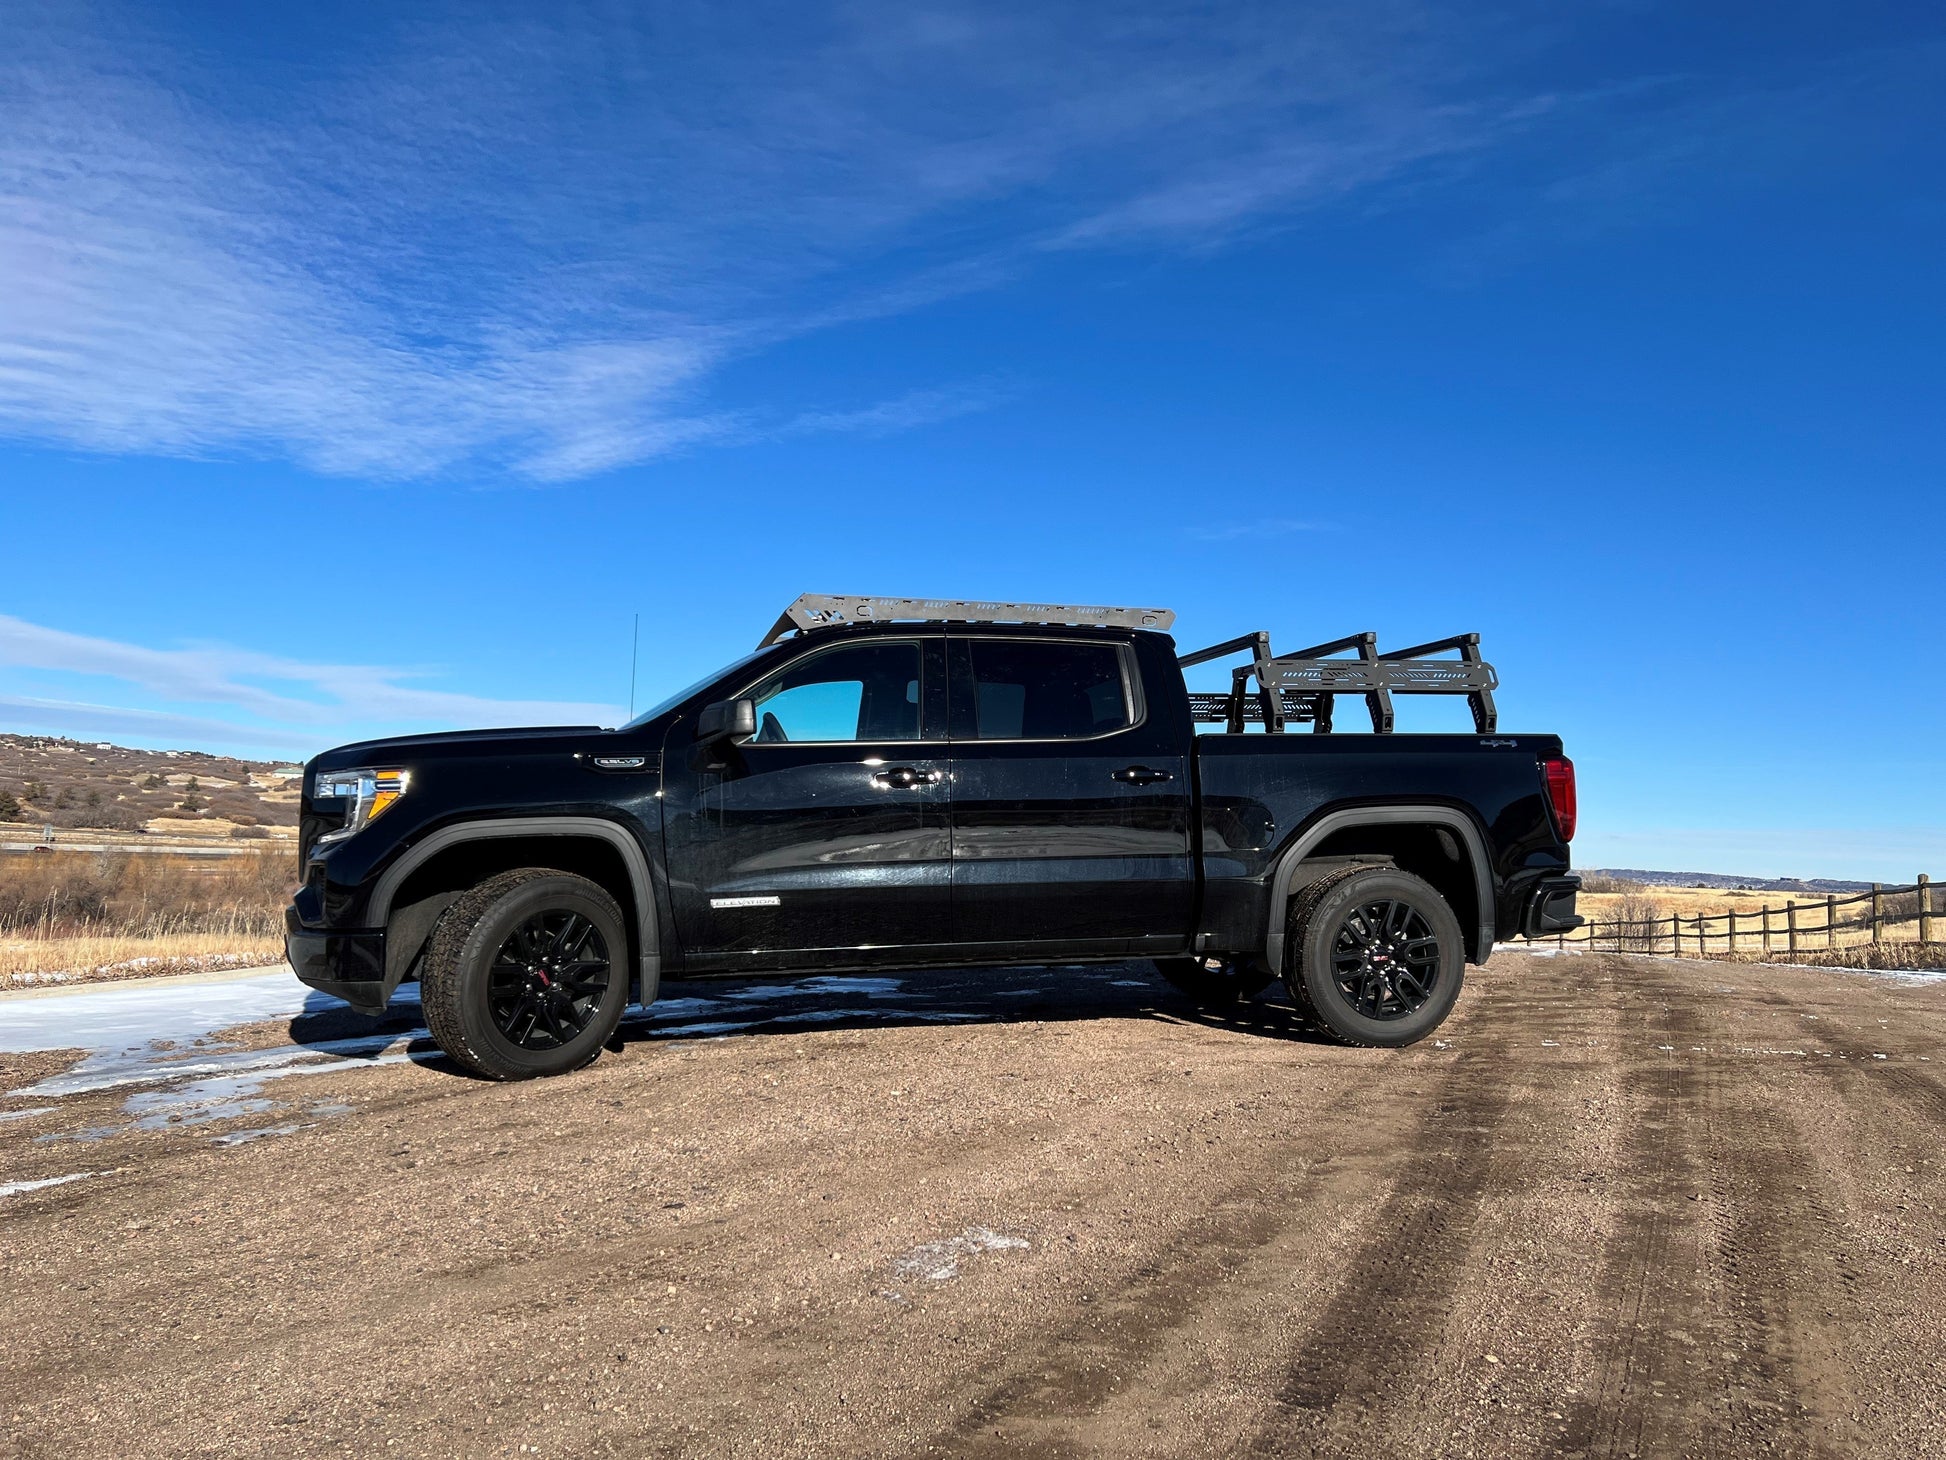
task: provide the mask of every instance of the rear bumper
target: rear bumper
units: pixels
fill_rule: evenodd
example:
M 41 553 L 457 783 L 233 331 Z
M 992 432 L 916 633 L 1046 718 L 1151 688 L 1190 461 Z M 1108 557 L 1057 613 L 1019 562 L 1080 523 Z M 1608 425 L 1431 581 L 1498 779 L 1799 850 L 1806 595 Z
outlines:
M 294 909 L 287 909 L 286 956 L 297 978 L 311 988 L 346 1001 L 357 1011 L 371 1016 L 382 1012 L 391 992 L 385 978 L 385 933 L 381 931 L 333 932 L 303 928 L 297 921 Z
M 1544 879 L 1531 893 L 1521 932 L 1529 938 L 1561 934 L 1580 926 L 1584 920 L 1575 911 L 1576 896 L 1580 888 L 1580 879 L 1574 875 Z

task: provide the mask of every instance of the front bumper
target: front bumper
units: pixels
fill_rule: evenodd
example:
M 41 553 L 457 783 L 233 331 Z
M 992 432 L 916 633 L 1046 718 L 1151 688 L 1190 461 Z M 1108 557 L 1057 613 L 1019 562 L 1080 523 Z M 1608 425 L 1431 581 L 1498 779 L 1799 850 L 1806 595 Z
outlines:
M 373 1016 L 382 1012 L 392 991 L 385 978 L 385 935 L 384 930 L 337 932 L 305 928 L 299 923 L 294 907 L 286 912 L 286 954 L 297 979 L 312 988 L 346 1001 L 358 1012 Z
M 1585 920 L 1575 912 L 1575 900 L 1581 885 L 1579 877 L 1571 876 L 1546 878 L 1536 886 L 1530 897 L 1522 929 L 1525 937 L 1534 938 L 1561 934 L 1580 926 Z

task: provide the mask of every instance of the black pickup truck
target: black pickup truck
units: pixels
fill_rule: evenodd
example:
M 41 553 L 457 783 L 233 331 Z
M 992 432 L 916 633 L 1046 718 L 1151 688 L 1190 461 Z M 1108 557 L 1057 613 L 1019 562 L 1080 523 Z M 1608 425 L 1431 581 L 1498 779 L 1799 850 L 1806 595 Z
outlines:
M 289 961 L 303 982 L 376 1015 L 402 980 L 417 978 L 431 1034 L 462 1065 L 505 1080 L 573 1070 L 598 1054 L 630 1001 L 653 1002 L 662 978 L 1151 958 L 1173 983 L 1202 1001 L 1250 997 L 1280 976 L 1315 1027 L 1350 1044 L 1400 1046 L 1427 1036 L 1455 1005 L 1466 963 L 1486 960 L 1497 936 L 1549 934 L 1578 924 L 1567 845 L 1575 826 L 1575 777 L 1557 736 L 1497 731 L 1493 674 L 1472 634 L 1381 655 L 1370 633 L 1279 656 L 1261 632 L 1178 657 L 1169 611 L 805 595 L 751 654 L 616 729 L 587 726 L 468 732 L 356 743 L 319 755 L 304 771 L 299 886 L 287 915 Z M 1396 694 L 1464 695 L 1474 734 L 1391 734 Z M 1227 692 L 1190 693 L 1182 670 L 1239 656 Z M 1364 698 L 1374 735 L 1327 734 L 1340 696 Z

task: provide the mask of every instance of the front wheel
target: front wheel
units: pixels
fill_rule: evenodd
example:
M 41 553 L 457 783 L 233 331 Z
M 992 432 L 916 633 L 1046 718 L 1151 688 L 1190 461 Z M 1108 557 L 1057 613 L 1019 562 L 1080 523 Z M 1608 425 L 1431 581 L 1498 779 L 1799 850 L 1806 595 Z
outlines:
M 1445 1020 L 1457 1000 L 1463 980 L 1464 944 L 1458 919 L 1441 895 L 1420 877 L 1389 867 L 1369 866 L 1327 879 L 1303 891 L 1293 902 L 1287 934 L 1286 983 L 1301 1010 L 1326 1034 L 1346 1044 L 1391 1047 L 1410 1045 L 1428 1036 Z
M 427 950 L 421 976 L 421 1003 L 432 1037 L 449 1056 L 475 1072 L 501 1081 L 569 1072 L 592 1060 L 617 1027 L 628 999 L 627 940 L 621 911 L 609 893 L 585 878 L 550 869 L 529 868 L 500 873 L 459 896 L 442 916 Z

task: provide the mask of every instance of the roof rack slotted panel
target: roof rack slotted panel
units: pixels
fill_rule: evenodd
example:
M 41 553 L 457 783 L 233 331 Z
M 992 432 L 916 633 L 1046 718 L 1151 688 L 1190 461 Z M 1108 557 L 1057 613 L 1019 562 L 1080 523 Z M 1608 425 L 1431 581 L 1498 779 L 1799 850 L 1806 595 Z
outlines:
M 791 633 L 868 622 L 913 621 L 936 623 L 1006 623 L 1059 626 L 1107 626 L 1166 631 L 1174 623 L 1175 613 L 1167 609 L 937 599 L 803 594 L 787 609 L 758 646 L 769 646 Z

